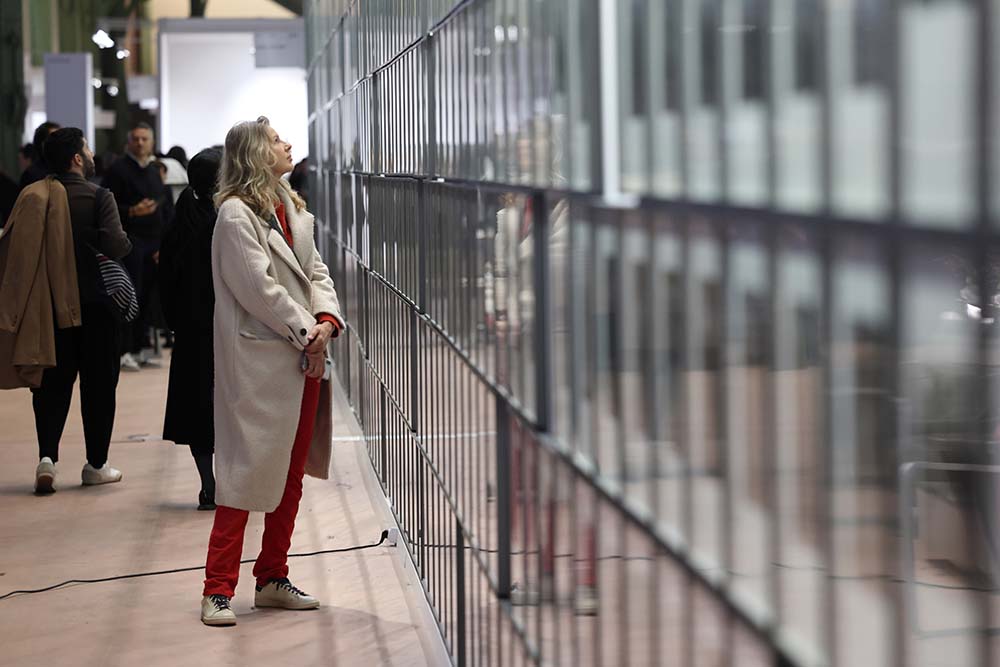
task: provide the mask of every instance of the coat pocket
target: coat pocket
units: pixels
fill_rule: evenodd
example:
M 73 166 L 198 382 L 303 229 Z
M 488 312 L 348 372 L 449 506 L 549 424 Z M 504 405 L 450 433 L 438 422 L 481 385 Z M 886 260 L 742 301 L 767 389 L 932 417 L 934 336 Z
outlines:
M 276 333 L 260 322 L 250 321 L 245 321 L 239 328 L 238 332 L 240 337 L 251 340 L 268 341 L 280 341 L 287 342 L 282 336 Z

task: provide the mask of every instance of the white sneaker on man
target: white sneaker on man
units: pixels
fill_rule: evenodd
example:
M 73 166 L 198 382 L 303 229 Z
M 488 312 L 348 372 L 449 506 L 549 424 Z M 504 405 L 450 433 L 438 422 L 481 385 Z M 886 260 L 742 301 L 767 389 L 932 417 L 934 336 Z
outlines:
M 100 468 L 94 468 L 90 463 L 84 465 L 82 472 L 82 481 L 83 485 L 98 485 L 119 482 L 122 478 L 122 472 L 110 466 L 106 463 Z
M 294 610 L 314 609 L 320 607 L 320 602 L 315 598 L 296 588 L 287 578 L 273 580 L 263 587 L 255 586 L 255 607 L 275 607 Z
M 120 363 L 121 370 L 131 372 L 137 372 L 141 370 L 140 366 L 138 362 L 131 353 L 126 353 L 121 356 Z
M 55 492 L 55 488 L 54 484 L 56 475 L 56 465 L 50 457 L 43 457 L 37 465 L 35 475 L 35 494 L 50 494 Z
M 203 597 L 202 604 L 201 619 L 204 624 L 211 626 L 231 626 L 237 624 L 237 618 L 231 607 L 231 598 L 218 594 Z

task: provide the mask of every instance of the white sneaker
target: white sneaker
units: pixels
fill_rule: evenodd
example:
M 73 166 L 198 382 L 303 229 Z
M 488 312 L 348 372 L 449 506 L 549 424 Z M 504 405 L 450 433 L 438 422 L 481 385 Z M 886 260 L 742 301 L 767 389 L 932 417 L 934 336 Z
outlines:
M 201 619 L 204 624 L 211 626 L 231 626 L 237 624 L 237 618 L 231 607 L 231 598 L 219 594 L 203 597 L 201 608 Z
M 50 457 L 43 457 L 37 465 L 35 475 L 35 494 L 50 494 L 55 492 L 54 484 L 56 473 L 56 465 Z
M 255 586 L 255 607 L 275 607 L 294 610 L 316 609 L 321 605 L 318 600 L 293 586 L 287 578 L 271 580 L 265 587 Z
M 131 372 L 136 372 L 140 371 L 140 365 L 130 353 L 126 353 L 121 356 L 120 363 L 121 370 Z
M 106 463 L 100 468 L 95 468 L 87 462 L 82 469 L 82 481 L 83 485 L 98 485 L 119 482 L 122 478 L 122 472 L 110 466 Z

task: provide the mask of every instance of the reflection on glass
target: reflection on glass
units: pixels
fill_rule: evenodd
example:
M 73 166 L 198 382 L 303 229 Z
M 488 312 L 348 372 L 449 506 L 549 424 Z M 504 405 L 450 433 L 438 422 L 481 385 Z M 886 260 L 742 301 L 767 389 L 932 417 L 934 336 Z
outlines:
M 905 511 L 900 536 L 903 552 L 900 575 L 909 623 L 907 634 L 916 665 L 950 664 L 959 667 L 981 664 L 976 628 L 982 623 L 979 588 L 992 587 L 991 574 L 998 564 L 996 481 L 999 471 L 989 468 L 997 450 L 980 396 L 980 373 L 993 371 L 977 365 L 977 342 L 984 326 L 992 327 L 995 308 L 980 309 L 974 255 L 960 248 L 916 246 L 905 256 L 905 315 L 900 363 L 905 434 L 901 451 L 901 506 Z M 991 271 L 996 285 L 996 268 Z

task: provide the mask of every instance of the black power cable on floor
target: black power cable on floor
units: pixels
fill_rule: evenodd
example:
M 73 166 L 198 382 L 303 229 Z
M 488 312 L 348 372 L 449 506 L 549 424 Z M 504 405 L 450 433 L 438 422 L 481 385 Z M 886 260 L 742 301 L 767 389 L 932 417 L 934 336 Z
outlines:
M 62 582 L 58 584 L 44 588 L 32 590 L 16 590 L 0 596 L 0 601 L 4 600 L 13 596 L 47 592 L 71 584 L 87 584 L 108 582 L 112 581 L 204 570 L 204 565 L 200 566 L 131 574 L 95 579 L 74 579 Z M 297 554 L 289 554 L 287 558 L 299 558 L 327 554 L 348 552 L 374 548 L 382 545 L 388 537 L 389 531 L 383 530 L 379 539 L 376 543 Z M 240 564 L 254 563 L 257 559 L 240 560 Z

